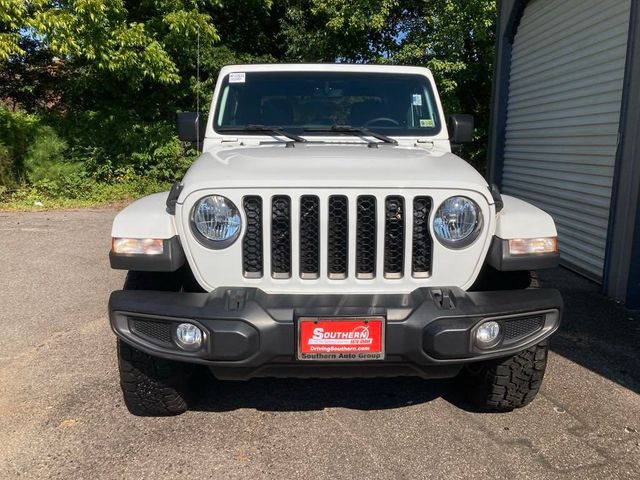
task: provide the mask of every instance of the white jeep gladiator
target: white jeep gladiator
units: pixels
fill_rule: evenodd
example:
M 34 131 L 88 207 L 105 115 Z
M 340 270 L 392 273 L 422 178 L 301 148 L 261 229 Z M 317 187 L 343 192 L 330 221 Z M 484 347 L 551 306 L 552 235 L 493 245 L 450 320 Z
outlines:
M 465 161 L 451 153 L 451 146 L 471 141 L 474 121 L 469 115 L 444 115 L 431 72 L 425 68 L 363 65 L 232 65 L 220 71 L 206 126 L 195 113 L 178 114 L 179 138 L 192 142 L 203 152 L 180 181 L 168 192 L 150 195 L 129 205 L 113 220 L 111 267 L 129 271 L 124 288 L 111 294 L 109 305 L 110 324 L 118 339 L 119 366 L 125 403 L 137 415 L 169 415 L 184 412 L 194 397 L 197 368 L 208 368 L 218 380 L 260 377 L 352 377 L 413 375 L 425 378 L 455 378 L 477 408 L 507 411 L 528 404 L 539 390 L 546 366 L 549 336 L 559 328 L 563 301 L 556 290 L 530 288 L 530 271 L 558 265 L 557 232 L 551 216 L 527 202 L 501 194 Z

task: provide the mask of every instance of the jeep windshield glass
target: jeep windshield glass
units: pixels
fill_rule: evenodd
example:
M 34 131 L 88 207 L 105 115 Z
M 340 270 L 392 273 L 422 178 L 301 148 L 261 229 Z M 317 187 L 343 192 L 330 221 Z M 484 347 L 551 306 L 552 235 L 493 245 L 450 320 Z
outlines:
M 437 134 L 441 128 L 438 112 L 430 83 L 426 77 L 416 74 L 396 74 L 391 69 L 389 73 L 345 72 L 244 72 L 232 73 L 223 80 L 214 118 L 214 128 L 221 133 L 248 133 L 245 127 L 249 125 L 266 125 L 296 134 L 315 135 L 344 135 L 345 132 L 331 131 L 331 126 L 349 126 L 357 136 L 357 131 L 367 131 L 388 136 L 428 136 Z

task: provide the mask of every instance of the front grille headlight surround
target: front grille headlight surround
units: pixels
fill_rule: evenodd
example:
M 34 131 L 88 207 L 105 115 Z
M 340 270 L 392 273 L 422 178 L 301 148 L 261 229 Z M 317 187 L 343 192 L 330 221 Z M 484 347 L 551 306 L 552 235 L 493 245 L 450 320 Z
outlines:
M 242 225 L 242 221 L 240 212 L 234 203 L 226 197 L 219 195 L 210 195 L 202 198 L 195 203 L 191 211 L 190 218 L 191 231 L 199 242 L 206 247 L 214 249 L 221 249 L 229 247 L 236 241 L 240 234 Z
M 473 243 L 478 237 L 482 230 L 483 224 L 483 219 L 481 210 L 477 203 L 468 197 L 460 196 L 452 196 L 443 201 L 436 211 L 433 220 L 433 229 L 436 237 L 440 243 L 449 248 L 456 249 L 463 248 Z

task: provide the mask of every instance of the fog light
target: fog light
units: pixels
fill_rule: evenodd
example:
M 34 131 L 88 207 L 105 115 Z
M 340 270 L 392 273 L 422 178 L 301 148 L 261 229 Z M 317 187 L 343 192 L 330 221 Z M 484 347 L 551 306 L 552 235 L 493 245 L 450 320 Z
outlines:
M 201 346 L 203 337 L 202 332 L 197 326 L 189 323 L 182 323 L 177 326 L 176 331 L 176 341 L 179 346 L 187 350 L 195 350 Z
M 500 326 L 497 322 L 493 321 L 488 321 L 479 326 L 479 327 L 476 331 L 475 338 L 476 336 L 476 341 L 480 347 L 486 347 L 491 346 L 497 340 L 500 333 Z

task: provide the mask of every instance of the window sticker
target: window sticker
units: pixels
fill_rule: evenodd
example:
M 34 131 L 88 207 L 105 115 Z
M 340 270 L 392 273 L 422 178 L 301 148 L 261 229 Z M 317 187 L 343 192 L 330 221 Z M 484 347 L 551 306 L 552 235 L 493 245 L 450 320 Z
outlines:
M 434 127 L 434 121 L 431 119 L 420 119 L 420 127 Z
M 245 83 L 246 78 L 246 74 L 244 72 L 241 72 L 237 73 L 230 73 L 229 76 L 229 83 Z
M 412 97 L 412 105 L 415 106 L 422 106 L 422 96 L 419 94 L 413 94 Z

